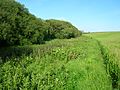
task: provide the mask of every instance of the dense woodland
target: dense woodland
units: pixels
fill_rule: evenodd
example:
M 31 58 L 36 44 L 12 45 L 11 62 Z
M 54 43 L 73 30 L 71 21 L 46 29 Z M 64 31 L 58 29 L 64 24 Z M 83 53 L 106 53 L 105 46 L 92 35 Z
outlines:
M 30 13 L 29 13 L 28 9 L 23 6 L 25 5 L 22 5 L 14 0 L 0 0 L 0 46 L 5 46 L 22 45 L 39 44 L 43 43 L 47 40 L 56 39 L 56 38 L 61 39 L 68 38 L 66 39 L 77 37 L 81 35 L 82 33 L 74 26 L 70 23 L 65 21 L 51 19 L 49 20 L 44 20 L 40 18 L 38 18 Z

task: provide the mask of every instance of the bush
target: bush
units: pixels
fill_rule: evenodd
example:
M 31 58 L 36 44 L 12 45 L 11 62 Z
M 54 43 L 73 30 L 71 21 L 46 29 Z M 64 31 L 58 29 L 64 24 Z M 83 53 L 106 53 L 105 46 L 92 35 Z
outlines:
M 51 38 L 60 38 L 64 39 L 65 38 L 70 39 L 68 38 L 73 38 L 81 36 L 82 32 L 81 34 L 81 31 L 80 31 L 74 26 L 70 23 L 65 21 L 56 20 L 52 19 L 48 20 L 45 21 L 49 24 L 50 27 L 49 30 L 49 34 L 54 37 Z
M 18 45 L 39 44 L 44 43 L 44 41 L 53 39 L 58 38 L 72 38 L 77 37 L 81 35 L 81 32 L 70 23 L 65 21 L 56 20 L 50 19 L 52 20 L 46 20 L 46 21 L 39 18 L 36 18 L 34 15 L 30 14 L 28 10 L 22 5 L 14 0 L 0 0 L 0 46 L 9 46 Z

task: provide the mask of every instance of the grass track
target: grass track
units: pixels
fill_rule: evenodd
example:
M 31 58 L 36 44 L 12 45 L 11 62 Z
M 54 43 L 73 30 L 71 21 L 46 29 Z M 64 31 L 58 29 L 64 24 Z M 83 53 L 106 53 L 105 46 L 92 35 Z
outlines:
M 115 88 L 119 90 L 120 88 L 120 32 L 108 32 L 104 33 L 106 32 L 102 32 L 100 33 L 96 33 L 86 34 L 86 35 L 98 40 L 102 46 L 105 58 L 104 58 L 106 61 L 107 62 L 106 65 L 107 73 L 108 71 L 111 76 L 112 80 L 113 88 Z
M 7 55 L 8 50 L 11 54 L 12 55 L 9 55 L 8 59 L 4 58 L 5 59 L 1 61 L 4 62 L 0 64 L 0 89 L 3 90 L 32 90 L 112 90 L 112 86 L 105 69 L 105 67 L 103 63 L 104 62 L 102 57 L 100 48 L 98 43 L 96 40 L 86 37 L 82 36 L 82 37 L 74 39 L 56 40 L 50 41 L 43 45 L 37 45 L 29 46 L 29 49 L 26 49 L 27 45 L 23 51 L 18 50 L 22 50 L 23 47 L 19 47 L 3 48 L 1 50 L 4 54 L 0 53 L 1 57 Z M 16 54 L 16 49 L 20 52 Z M 17 56 L 19 57 L 14 57 Z

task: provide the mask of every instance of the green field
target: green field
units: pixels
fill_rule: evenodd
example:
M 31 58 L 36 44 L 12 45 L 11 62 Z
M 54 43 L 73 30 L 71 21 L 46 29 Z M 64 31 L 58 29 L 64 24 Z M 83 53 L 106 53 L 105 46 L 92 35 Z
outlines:
M 86 28 L 86 30 L 90 31 L 90 28 L 98 30 L 101 28 L 111 29 L 108 27 L 115 28 L 119 26 L 115 20 L 118 13 L 117 6 L 117 2 L 109 2 L 111 3 L 105 2 L 105 3 L 95 2 L 95 0 L 91 3 L 91 0 L 89 5 L 87 5 L 88 1 L 82 0 L 72 1 L 74 0 L 70 0 L 69 5 L 67 0 L 65 0 L 58 2 L 53 3 L 48 0 L 42 0 L 38 0 L 37 3 L 32 1 L 28 1 L 20 0 L 0 0 L 0 90 L 120 90 L 120 32 L 97 32 L 87 33 L 80 29 L 80 30 L 72 24 L 72 22 L 65 21 L 63 20 L 75 21 L 74 19 L 78 19 L 76 23 L 78 25 L 83 26 L 82 29 Z M 80 9 L 79 14 L 77 9 L 79 6 Z M 58 12 L 55 16 L 54 14 L 56 10 Z M 53 17 L 57 19 L 47 19 Z M 87 15 L 87 17 L 84 21 L 85 16 L 83 15 Z M 112 10 L 116 9 L 112 14 Z M 38 15 L 43 15 L 42 18 Z M 33 10 L 35 15 L 32 14 Z M 56 20 L 60 18 L 62 20 Z M 81 2 L 77 4 L 78 1 Z M 114 16 L 115 18 L 110 18 Z M 97 12 L 100 11 L 100 14 Z M 73 9 L 73 5 L 75 6 Z M 104 12 L 104 8 L 106 8 Z M 76 12 L 72 12 L 72 10 Z M 107 26 L 112 25 L 114 26 Z M 66 8 L 63 7 L 66 6 Z
M 114 87 L 116 87 L 120 89 L 120 32 L 105 32 L 107 33 L 102 32 L 100 33 L 96 33 L 86 34 L 86 36 L 89 36 L 97 40 L 98 40 L 102 47 L 103 51 L 105 55 L 105 56 L 104 60 L 105 58 L 107 65 L 106 63 L 107 72 L 109 72 L 112 78 L 113 86 Z
M 56 39 L 51 41 L 47 41 L 46 44 L 39 45 L 23 46 L 16 46 L 18 47 L 13 46 L 8 48 L 9 47 L 0 48 L 0 80 L 0 90 L 111 90 L 116 89 L 114 90 L 119 90 L 120 82 L 119 74 L 120 68 L 120 59 L 119 61 L 120 53 L 120 43 L 119 36 L 120 38 L 120 33 L 116 32 L 117 33 L 96 33 L 86 34 L 78 38 L 70 39 Z
M 16 47 L 7 48 L 2 48 L 3 53 L 0 55 L 3 56 L 8 52 L 11 52 L 11 55 L 9 55 L 11 59 L 3 62 L 0 67 L 0 88 L 4 90 L 8 89 L 12 90 L 16 89 L 35 90 L 33 89 L 43 90 L 41 89 L 48 90 L 64 90 L 62 89 L 69 90 L 99 90 L 111 90 L 111 83 L 107 75 L 104 64 L 103 65 L 103 60 L 100 49 L 99 45 L 96 40 L 86 37 L 82 37 L 74 39 L 56 40 L 55 40 L 45 43 L 47 44 L 41 45 L 35 45 L 28 48 L 27 47 L 20 47 L 14 48 Z M 24 51 L 24 55 L 20 57 L 21 54 L 19 54 L 16 51 L 17 49 L 19 53 Z M 15 56 L 20 56 L 14 59 L 13 59 Z M 28 54 L 27 52 L 29 52 L 29 56 Z M 23 48 L 23 51 L 19 51 L 22 50 Z

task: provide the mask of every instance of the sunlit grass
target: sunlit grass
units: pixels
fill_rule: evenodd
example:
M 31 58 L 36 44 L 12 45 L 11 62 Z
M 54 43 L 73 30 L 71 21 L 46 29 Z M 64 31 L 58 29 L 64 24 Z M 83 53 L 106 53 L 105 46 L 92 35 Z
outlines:
M 101 33 L 97 33 L 85 34 L 88 36 L 93 37 L 93 38 L 98 40 L 101 44 L 104 50 L 104 54 L 107 54 L 104 56 L 108 59 L 106 65 L 107 63 L 107 67 L 109 74 L 110 72 L 111 78 L 112 76 L 113 87 L 120 89 L 120 32 L 109 32 L 105 33 L 103 32 Z
M 112 89 L 111 82 L 105 68 L 104 61 L 102 57 L 99 45 L 97 41 L 93 39 L 85 37 L 79 37 L 81 38 L 71 39 L 66 39 L 56 40 L 50 41 L 45 44 L 41 45 L 36 45 L 30 46 L 30 51 L 32 48 L 32 52 L 28 55 L 24 55 L 20 56 L 22 58 L 16 57 L 18 58 L 12 58 L 12 60 L 9 56 L 9 60 L 1 64 L 0 69 L 0 89 L 7 90 L 7 89 L 14 90 L 20 90 L 18 89 L 27 90 L 77 90 L 110 90 Z

